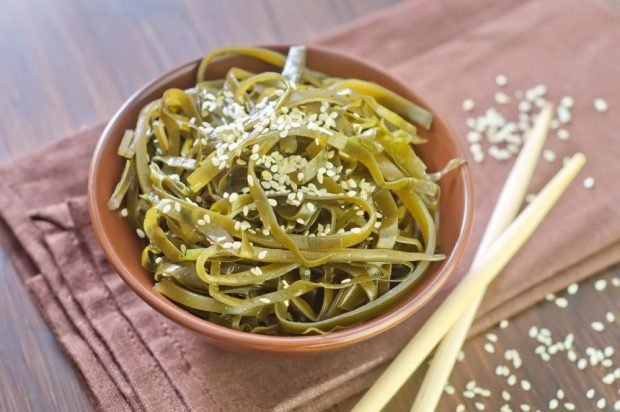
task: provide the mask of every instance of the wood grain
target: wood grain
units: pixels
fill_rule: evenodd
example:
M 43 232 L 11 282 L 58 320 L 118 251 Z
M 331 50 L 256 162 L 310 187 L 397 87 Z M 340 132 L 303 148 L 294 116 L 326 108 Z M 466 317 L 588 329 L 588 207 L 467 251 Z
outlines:
M 87 1 L 73 0 L 1 0 L 0 27 L 0 91 L 0 161 L 90 125 L 106 120 L 131 93 L 151 78 L 214 47 L 228 43 L 266 43 L 278 41 L 300 41 L 320 34 L 361 16 L 395 3 L 400 0 L 268 0 L 254 1 L 180 0 Z M 495 376 L 494 369 L 502 361 L 505 349 L 514 348 L 520 352 L 524 362 L 517 374 L 532 382 L 533 390 L 525 391 L 512 387 L 513 399 L 510 403 L 516 411 L 521 403 L 530 403 L 534 409 L 546 410 L 548 402 L 560 386 L 580 410 L 594 410 L 592 401 L 585 399 L 584 391 L 591 387 L 596 388 L 598 398 L 604 395 L 608 402 L 620 398 L 618 386 L 601 384 L 604 369 L 600 367 L 581 371 L 559 354 L 549 365 L 539 360 L 533 352 L 535 345 L 527 332 L 531 325 L 548 326 L 556 337 L 574 331 L 580 354 L 588 346 L 602 347 L 620 342 L 619 324 L 609 324 L 603 333 L 593 333 L 589 323 L 603 318 L 606 311 L 614 311 L 620 320 L 620 288 L 609 287 L 603 292 L 595 292 L 590 279 L 582 287 L 578 295 L 571 296 L 569 308 L 561 309 L 550 303 L 542 303 L 512 320 L 509 328 L 496 332 L 499 338 L 494 355 L 484 351 L 485 336 L 470 339 L 465 349 L 466 359 L 458 364 L 451 378 L 457 394 L 443 397 L 440 410 L 452 410 L 464 399 L 461 393 L 470 379 L 493 392 L 492 396 L 483 400 L 488 410 L 495 411 L 502 405 L 500 390 L 508 387 L 506 380 Z M 0 411 L 78 411 L 91 409 L 85 389 L 32 302 L 4 252 L 0 252 Z M 415 376 L 386 409 L 392 411 L 409 411 L 420 376 Z M 348 411 L 355 398 L 334 406 L 333 411 Z M 620 266 L 601 275 L 620 277 Z M 467 410 L 475 410 L 474 401 L 466 400 Z M 620 366 L 615 354 L 615 364 Z
M 574 351 L 579 358 L 589 359 L 585 352 L 588 347 L 603 350 L 606 346 L 615 347 L 615 352 L 620 351 L 620 287 L 611 285 L 611 278 L 620 279 L 620 264 L 581 282 L 577 295 L 571 295 L 563 291 L 556 296 L 566 298 L 569 303 L 567 308 L 560 308 L 552 301 L 544 301 L 513 318 L 505 329 L 496 327 L 468 340 L 463 350 L 464 359 L 457 363 L 448 383 L 456 390 L 454 395 L 444 393 L 438 407 L 438 411 L 454 411 L 457 405 L 464 404 L 467 411 L 478 411 L 474 402 L 481 402 L 487 411 L 499 411 L 504 404 L 510 405 L 513 411 L 521 411 L 521 405 L 529 405 L 532 411 L 547 411 L 550 400 L 556 398 L 558 389 L 565 391 L 565 400 L 559 400 L 560 407 L 556 410 L 564 411 L 564 402 L 572 402 L 578 411 L 599 411 L 595 404 L 601 398 L 606 399 L 606 411 L 613 411 L 613 402 L 620 399 L 620 379 L 610 386 L 601 382 L 605 375 L 620 367 L 620 353 L 613 353 L 613 367 L 589 366 L 583 370 L 579 369 L 576 362 L 569 361 L 567 351 L 560 351 L 546 363 L 535 352 L 539 342 L 529 336 L 529 329 L 533 326 L 550 329 L 553 342 L 564 340 L 569 333 L 574 334 Z M 409 412 L 425 370 L 421 370 L 413 376 L 386 407 L 385 411 Z M 475 381 L 477 386 L 490 390 L 490 397 L 478 396 L 474 399 L 466 398 L 463 394 L 469 381 Z M 506 377 L 497 376 L 495 370 L 498 365 L 509 366 L 517 381 L 514 386 L 509 385 Z M 504 358 L 507 350 L 517 350 L 522 360 L 522 365 L 518 368 Z M 349 411 L 359 396 L 341 403 L 334 411 Z M 497 336 L 497 343 L 493 344 L 495 353 L 488 353 L 483 346 L 491 342 L 486 335 L 490 333 Z M 605 326 L 604 332 L 596 332 L 590 327 L 593 321 L 601 321 Z M 607 287 L 602 291 L 595 290 L 594 283 L 601 279 L 607 280 Z M 614 313 L 617 320 L 613 323 L 606 321 L 605 317 L 608 312 Z M 523 378 L 532 384 L 528 392 L 520 386 Z M 596 394 L 593 399 L 587 399 L 586 392 L 593 388 Z M 511 394 L 511 400 L 507 402 L 502 397 L 502 390 Z
M 0 53 L 3 57 L 0 72 L 0 159 L 5 159 L 109 118 L 125 99 L 150 79 L 217 46 L 229 43 L 265 43 L 281 41 L 300 41 L 397 2 L 397 0 L 307 0 L 295 1 L 277 0 L 257 1 L 141 0 L 123 1 L 35 0 L 3 1 L 0 6 Z M 4 253 L 0 251 L 0 405 L 0 411 L 76 411 L 90 409 L 85 389 L 34 305 Z

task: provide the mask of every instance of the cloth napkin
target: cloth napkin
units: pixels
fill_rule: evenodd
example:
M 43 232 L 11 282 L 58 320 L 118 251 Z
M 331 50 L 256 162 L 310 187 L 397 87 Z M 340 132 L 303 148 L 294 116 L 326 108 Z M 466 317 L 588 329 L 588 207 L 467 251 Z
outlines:
M 368 387 L 441 300 L 441 296 L 421 314 L 376 338 L 343 351 L 306 358 L 261 357 L 237 354 L 208 345 L 199 337 L 158 314 L 139 299 L 112 270 L 95 239 L 85 203 L 87 171 L 94 146 L 103 127 L 97 126 L 0 165 L 0 233 L 11 257 L 62 346 L 82 374 L 97 409 L 109 411 L 257 411 L 322 410 Z M 470 2 L 410 0 L 365 19 L 316 42 L 348 52 L 382 65 L 404 80 L 450 121 L 459 135 L 465 136 L 465 115 L 459 107 L 464 97 L 474 98 L 480 108 L 490 104 L 496 73 L 508 75 L 510 87 L 522 89 L 543 82 L 554 99 L 570 93 L 576 101 L 568 142 L 550 136 L 548 144 L 559 157 L 583 150 L 590 162 L 542 225 L 489 290 L 472 333 L 476 333 L 535 302 L 548 293 L 620 261 L 620 194 L 616 181 L 620 172 L 620 117 L 613 113 L 620 108 L 620 15 L 595 1 L 567 0 L 561 3 L 541 0 L 496 2 L 484 0 Z M 458 273 L 440 295 L 444 296 L 464 274 L 511 164 L 488 159 L 482 164 L 471 163 L 476 192 L 475 228 L 467 256 Z M 561 167 L 561 159 L 554 162 L 541 161 L 531 186 L 536 192 Z M 591 107 L 594 97 L 605 97 L 611 110 L 600 114 Z M 596 177 L 595 187 L 587 191 L 579 181 L 586 176 Z

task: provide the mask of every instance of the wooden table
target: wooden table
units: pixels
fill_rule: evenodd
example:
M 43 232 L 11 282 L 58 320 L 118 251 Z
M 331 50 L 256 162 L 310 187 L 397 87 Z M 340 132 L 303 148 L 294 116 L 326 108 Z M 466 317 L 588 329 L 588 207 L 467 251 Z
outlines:
M 93 1 L 65 0 L 3 0 L 0 22 L 0 159 L 7 158 L 107 119 L 127 97 L 147 80 L 176 65 L 224 43 L 255 43 L 279 41 L 303 41 L 400 0 L 267 0 L 261 1 L 173 0 Z M 495 375 L 495 366 L 503 362 L 504 351 L 512 347 L 520 352 L 523 362 L 518 374 L 533 384 L 529 392 L 511 386 L 513 410 L 519 410 L 519 404 L 530 403 L 534 409 L 544 410 L 558 388 L 564 387 L 567 398 L 581 410 L 595 410 L 592 402 L 583 395 L 590 387 L 597 389 L 596 399 L 604 395 L 611 411 L 610 400 L 620 398 L 618 380 L 615 386 L 600 383 L 605 371 L 601 366 L 581 371 L 563 355 L 554 357 L 550 363 L 541 362 L 534 353 L 535 342 L 527 336 L 530 325 L 547 326 L 556 337 L 574 331 L 579 354 L 588 346 L 604 347 L 620 341 L 618 323 L 608 324 L 605 333 L 594 333 L 590 327 L 591 321 L 604 319 L 606 311 L 614 310 L 619 319 L 620 289 L 610 285 L 602 292 L 596 292 L 591 279 L 582 286 L 578 295 L 571 296 L 569 308 L 561 309 L 550 303 L 543 303 L 512 319 L 509 328 L 495 332 L 500 337 L 493 355 L 484 351 L 485 335 L 470 340 L 465 349 L 465 359 L 459 363 L 451 379 L 457 394 L 444 396 L 439 410 L 452 410 L 464 398 L 461 393 L 469 380 L 475 379 L 479 385 L 492 391 L 493 395 L 482 400 L 489 410 L 498 410 L 503 403 L 499 392 L 510 385 Z M 5 254 L 0 252 L 0 411 L 71 411 L 91 409 L 85 389 L 30 299 Z M 390 411 L 408 411 L 420 377 L 414 377 L 389 406 Z M 348 410 L 355 400 L 349 400 L 333 407 L 334 412 Z M 620 277 L 620 267 L 599 275 Z M 467 410 L 475 410 L 474 400 L 467 400 Z

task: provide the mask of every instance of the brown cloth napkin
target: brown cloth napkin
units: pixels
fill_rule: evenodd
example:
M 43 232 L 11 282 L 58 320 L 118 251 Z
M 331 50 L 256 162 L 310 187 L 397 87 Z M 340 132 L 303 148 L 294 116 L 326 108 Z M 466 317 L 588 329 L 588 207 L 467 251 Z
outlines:
M 9 253 L 64 348 L 83 376 L 99 410 L 196 411 L 322 410 L 366 388 L 433 309 L 372 340 L 345 351 L 303 359 L 241 355 L 217 349 L 152 310 L 133 293 L 113 271 L 96 242 L 85 205 L 87 167 L 101 127 L 96 127 L 0 166 L 0 217 Z M 548 145 L 561 157 L 581 150 L 591 159 L 582 176 L 595 176 L 597 185 L 588 191 L 577 181 L 489 291 L 474 330 L 479 331 L 535 302 L 544 295 L 620 260 L 620 192 L 615 181 L 620 174 L 620 117 L 613 114 L 620 106 L 620 16 L 594 1 L 570 0 L 561 3 L 540 0 L 497 2 L 478 0 L 471 2 L 410 0 L 340 31 L 320 42 L 386 66 L 422 95 L 464 135 L 465 116 L 460 109 L 461 99 L 472 96 L 481 107 L 489 103 L 495 74 L 508 74 L 511 87 L 525 88 L 541 82 L 548 86 L 550 96 L 573 95 L 576 101 L 570 141 L 564 142 L 550 136 Z M 485 163 L 472 165 L 476 191 L 476 217 L 473 238 L 459 276 L 463 276 L 510 165 L 489 159 Z M 536 192 L 560 166 L 561 161 L 541 163 L 531 188 Z M 596 113 L 592 107 L 593 98 L 605 96 L 611 108 L 608 113 Z M 443 294 L 457 282 L 457 275 Z

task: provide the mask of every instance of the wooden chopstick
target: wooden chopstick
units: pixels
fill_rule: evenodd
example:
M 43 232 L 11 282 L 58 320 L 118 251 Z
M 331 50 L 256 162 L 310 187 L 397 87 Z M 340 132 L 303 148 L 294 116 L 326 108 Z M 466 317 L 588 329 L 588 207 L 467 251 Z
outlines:
M 530 182 L 548 134 L 550 121 L 553 115 L 553 108 L 552 104 L 547 104 L 541 111 L 528 137 L 505 182 L 469 270 L 476 268 L 492 242 L 503 232 L 514 219 L 522 205 Z M 411 410 L 413 412 L 426 412 L 435 410 L 459 352 L 462 347 L 486 290 L 482 287 L 474 300 L 457 322 L 450 330 L 436 349 L 432 362 L 426 374 Z
M 418 367 L 459 318 L 466 308 L 470 306 L 479 292 L 489 284 L 526 241 L 551 209 L 585 163 L 585 156 L 577 152 L 547 184 L 538 195 L 490 247 L 484 255 L 476 269 L 469 273 L 448 296 L 386 370 L 360 400 L 352 410 L 356 412 L 364 411 L 375 412 L 380 410 Z

